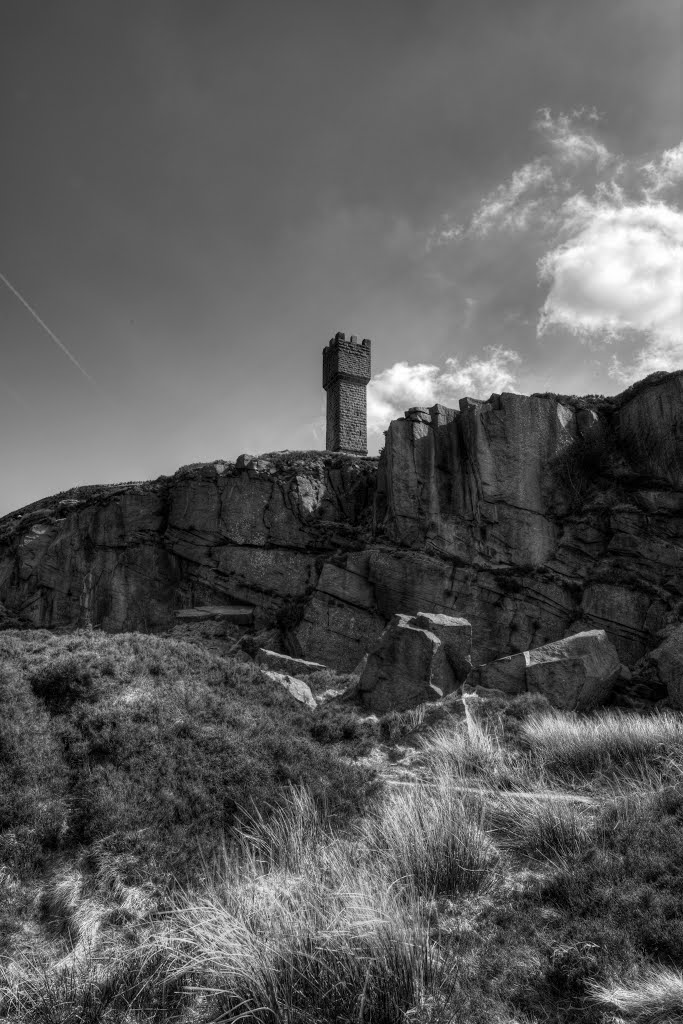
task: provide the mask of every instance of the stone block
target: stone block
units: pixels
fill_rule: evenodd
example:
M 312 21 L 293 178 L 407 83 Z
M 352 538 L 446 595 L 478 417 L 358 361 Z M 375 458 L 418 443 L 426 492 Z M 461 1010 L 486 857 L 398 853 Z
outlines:
M 301 677 L 321 671 L 328 671 L 328 667 L 320 663 L 296 658 L 280 653 L 262 648 L 256 652 L 254 661 L 259 665 L 271 670 L 292 676 Z
M 526 685 L 528 692 L 543 694 L 555 708 L 564 710 L 585 711 L 600 705 L 608 698 L 619 675 L 621 668 L 620 659 L 615 647 L 608 639 L 604 630 L 588 630 L 526 652 Z
M 254 608 L 250 606 L 213 606 L 202 606 L 176 611 L 175 616 L 177 620 L 194 621 L 221 620 L 240 625 L 251 625 L 254 617 Z
M 443 646 L 445 655 L 452 670 L 457 683 L 463 683 L 472 669 L 471 655 L 472 629 L 470 622 L 463 618 L 454 617 L 444 614 L 419 612 L 414 619 L 414 624 L 420 628 L 426 629 L 438 637 Z
M 317 705 L 309 686 L 302 680 L 287 674 L 266 669 L 262 669 L 263 676 L 287 690 L 294 699 L 312 709 L 314 709 Z
M 424 702 L 437 700 L 457 689 L 457 680 L 446 653 L 446 645 L 432 632 L 417 625 L 416 617 L 396 613 L 373 649 L 369 652 L 367 662 L 359 681 L 359 689 L 364 705 L 374 713 L 380 714 L 390 710 L 402 711 Z
M 468 686 L 499 690 L 509 696 L 514 696 L 526 691 L 526 653 L 519 653 L 476 667 L 467 679 Z
M 405 412 L 405 419 L 415 422 L 419 422 L 432 425 L 432 418 L 429 409 L 425 407 L 413 407 Z
M 649 653 L 644 660 L 655 667 L 660 683 L 666 686 L 669 698 L 674 706 L 678 709 L 683 710 L 683 624 L 673 631 L 669 637 L 654 650 Z

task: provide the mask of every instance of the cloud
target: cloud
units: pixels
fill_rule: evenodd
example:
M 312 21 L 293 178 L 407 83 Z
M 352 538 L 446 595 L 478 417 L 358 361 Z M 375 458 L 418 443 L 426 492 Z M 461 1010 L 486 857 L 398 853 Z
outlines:
M 444 214 L 442 218 L 441 226 L 430 231 L 426 243 L 426 251 L 429 252 L 434 248 L 452 243 L 463 237 L 465 230 L 463 225 L 453 220 L 449 214 Z
M 581 121 L 598 122 L 601 116 L 593 109 L 582 108 L 574 111 L 570 114 L 563 114 L 553 117 L 549 109 L 545 108 L 540 111 L 534 127 L 547 141 L 552 153 L 560 162 L 578 167 L 585 164 L 594 163 L 601 169 L 613 159 L 606 147 L 590 132 L 581 129 Z
M 683 213 L 663 204 L 614 206 L 582 199 L 571 204 L 565 224 L 568 238 L 546 254 L 538 265 L 541 279 L 550 282 L 550 290 L 541 311 L 539 329 L 542 333 L 551 325 L 562 325 L 578 335 L 604 335 L 610 338 L 629 331 L 643 332 L 673 341 L 680 337 L 683 318 L 682 272 L 683 268 Z
M 590 175 L 602 170 L 614 159 L 607 149 L 581 122 L 597 122 L 600 116 L 594 111 L 582 109 L 553 117 L 548 109 L 542 109 L 533 125 L 534 129 L 544 142 L 547 152 L 514 171 L 509 180 L 497 186 L 483 198 L 467 225 L 454 224 L 447 213 L 444 217 L 443 227 L 429 236 L 428 248 L 467 237 L 485 237 L 495 230 L 508 231 L 523 231 L 537 224 L 544 228 L 555 226 L 557 206 L 571 187 L 567 175 Z
M 514 172 L 510 180 L 499 186 L 484 198 L 471 220 L 468 231 L 472 235 L 483 237 L 494 229 L 503 230 L 520 230 L 528 227 L 533 214 L 537 213 L 545 200 L 545 190 L 553 184 L 553 171 L 542 159 L 537 159 Z
M 640 169 L 647 179 L 647 184 L 644 191 L 648 199 L 659 197 L 664 192 L 683 184 L 683 140 L 679 145 L 663 152 L 658 158 L 643 165 Z
M 607 343 L 626 342 L 640 347 L 629 366 L 612 357 L 609 372 L 623 381 L 660 369 L 671 370 L 683 365 L 683 143 L 652 156 L 645 162 L 612 154 L 596 135 L 599 116 L 595 111 L 584 109 L 554 116 L 547 109 L 541 110 L 534 126 L 547 152 L 520 167 L 508 180 L 488 193 L 453 240 L 457 244 L 486 239 L 498 232 L 527 234 L 546 250 L 538 262 L 538 277 L 548 291 L 539 311 L 537 332 L 540 337 L 554 328 L 562 328 L 583 341 L 591 339 Z
M 454 407 L 462 397 L 488 398 L 492 392 L 514 391 L 516 379 L 515 369 L 521 360 L 517 352 L 497 346 L 489 346 L 484 349 L 484 354 L 481 358 L 473 357 L 463 364 L 456 358 L 446 358 L 444 368 L 431 364 L 399 362 L 375 375 L 368 386 L 368 426 L 370 431 L 377 433 L 386 429 L 392 419 L 400 418 L 407 409 L 414 406 L 429 406 L 438 403 Z

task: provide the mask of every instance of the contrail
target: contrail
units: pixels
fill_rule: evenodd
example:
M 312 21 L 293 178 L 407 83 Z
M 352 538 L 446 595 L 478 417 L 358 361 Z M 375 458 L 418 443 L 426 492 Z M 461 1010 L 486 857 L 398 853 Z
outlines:
M 6 286 L 23 305 L 61 350 L 82 374 L 87 379 L 96 387 L 96 382 L 79 363 L 73 355 L 35 311 L 26 300 L 4 275 L 0 271 L 0 279 Z

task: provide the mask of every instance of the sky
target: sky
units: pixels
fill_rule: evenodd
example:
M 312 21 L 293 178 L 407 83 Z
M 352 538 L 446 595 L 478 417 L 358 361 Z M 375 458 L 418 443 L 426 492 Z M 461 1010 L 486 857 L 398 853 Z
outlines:
M 368 391 L 370 452 L 377 452 L 389 421 L 410 407 L 505 391 L 614 394 L 651 371 L 683 366 L 683 89 L 681 80 L 682 0 L 115 0 L 0 0 L 0 515 L 73 485 L 155 478 L 188 463 L 235 458 L 239 453 L 325 447 L 321 349 L 336 331 L 372 338 L 373 378 Z

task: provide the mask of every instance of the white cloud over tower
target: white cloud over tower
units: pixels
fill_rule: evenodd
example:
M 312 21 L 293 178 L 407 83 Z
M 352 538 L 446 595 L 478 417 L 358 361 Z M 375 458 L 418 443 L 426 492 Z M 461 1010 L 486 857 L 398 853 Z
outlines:
M 683 144 L 635 160 L 611 152 L 598 135 L 600 116 L 595 110 L 578 110 L 553 116 L 548 109 L 540 110 L 533 127 L 545 152 L 519 168 L 483 197 L 466 223 L 457 223 L 446 212 L 439 227 L 430 234 L 426 249 L 471 243 L 481 245 L 501 234 L 524 236 L 546 251 L 537 260 L 538 281 L 546 292 L 538 312 L 537 333 L 540 338 L 560 328 L 584 342 L 615 344 L 628 341 L 636 350 L 625 364 L 612 352 L 609 372 L 622 384 L 656 370 L 671 370 L 683 366 Z
M 457 407 L 458 400 L 465 395 L 478 398 L 488 398 L 492 392 L 515 391 L 516 368 L 521 359 L 516 352 L 497 346 L 488 346 L 480 358 L 474 357 L 464 362 L 448 357 L 443 368 L 433 364 L 410 364 L 405 361 L 399 362 L 375 375 L 368 386 L 368 430 L 377 433 L 386 428 L 391 420 L 402 416 L 404 411 L 413 406 L 430 406 L 436 403 Z

